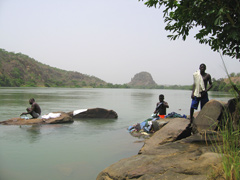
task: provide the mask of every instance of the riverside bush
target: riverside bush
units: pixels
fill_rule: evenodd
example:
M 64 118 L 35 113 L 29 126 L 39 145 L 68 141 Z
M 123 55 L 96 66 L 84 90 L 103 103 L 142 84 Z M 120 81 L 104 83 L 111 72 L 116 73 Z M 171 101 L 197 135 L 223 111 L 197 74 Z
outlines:
M 224 171 L 224 175 L 226 180 L 239 180 L 240 178 L 240 132 L 239 115 L 237 119 L 233 118 L 233 116 L 229 111 L 228 109 L 225 109 L 223 113 L 223 119 L 221 124 L 219 128 L 219 134 L 218 138 L 222 138 L 222 141 L 215 141 L 218 142 L 222 142 L 216 144 L 215 151 L 221 154 L 222 158 L 222 167 Z M 240 110 L 240 104 L 238 99 L 236 102 L 236 108 L 235 112 L 239 114 Z M 210 178 L 213 179 L 215 178 Z

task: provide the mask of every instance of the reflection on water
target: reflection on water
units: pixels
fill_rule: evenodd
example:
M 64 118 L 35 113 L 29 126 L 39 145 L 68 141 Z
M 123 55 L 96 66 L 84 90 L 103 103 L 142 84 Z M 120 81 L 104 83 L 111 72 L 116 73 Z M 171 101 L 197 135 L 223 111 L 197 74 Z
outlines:
M 40 131 L 41 125 L 33 125 L 31 126 L 20 126 L 20 129 L 27 132 L 26 137 L 28 140 L 29 138 L 29 142 L 32 143 L 36 142 L 40 137 L 40 133 L 41 133 Z
M 109 126 L 113 127 L 114 126 L 114 122 L 115 124 L 117 121 L 117 119 L 109 119 L 99 118 L 101 119 L 94 118 L 90 118 L 82 119 L 74 118 L 74 121 L 77 122 L 81 122 L 85 124 L 85 126 L 93 126 L 102 127 Z

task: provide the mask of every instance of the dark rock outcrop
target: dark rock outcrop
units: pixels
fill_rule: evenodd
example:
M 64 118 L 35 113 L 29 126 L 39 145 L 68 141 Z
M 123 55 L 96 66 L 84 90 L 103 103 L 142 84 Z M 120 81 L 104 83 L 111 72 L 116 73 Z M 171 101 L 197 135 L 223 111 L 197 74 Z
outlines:
M 216 130 L 220 120 L 221 120 L 222 116 L 221 116 L 224 109 L 224 105 L 227 103 L 220 102 L 215 100 L 210 100 L 203 108 L 196 117 L 193 122 L 193 127 L 196 128 L 195 131 L 200 132 L 206 130 Z
M 118 118 L 118 116 L 116 112 L 115 111 L 102 108 L 93 108 L 89 109 L 85 109 L 87 110 L 74 115 L 74 111 L 67 113 L 74 118 L 98 118 L 113 119 Z
M 127 84 L 131 87 L 146 88 L 152 88 L 157 86 L 157 85 L 153 79 L 150 73 L 146 72 L 141 72 L 137 74 L 132 78 L 130 83 Z
M 235 99 L 230 99 L 227 103 L 214 100 L 210 100 L 203 108 L 196 117 L 193 122 L 193 131 L 196 132 L 209 131 L 213 131 L 220 127 L 225 123 L 226 119 L 228 120 L 233 127 L 233 128 L 237 129 L 240 122 L 239 121 L 240 114 L 239 103 L 240 103 L 239 98 L 233 98 Z
M 236 131 L 239 127 L 240 121 L 240 97 L 232 99 L 230 99 L 226 105 L 224 107 L 225 112 L 223 113 L 225 113 L 222 118 L 227 118 L 231 117 L 233 120 L 233 127 Z

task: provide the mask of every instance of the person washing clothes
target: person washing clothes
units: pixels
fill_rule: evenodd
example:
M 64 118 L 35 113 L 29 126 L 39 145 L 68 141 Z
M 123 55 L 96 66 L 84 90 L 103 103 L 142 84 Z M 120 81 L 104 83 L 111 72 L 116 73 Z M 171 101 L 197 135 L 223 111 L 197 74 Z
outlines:
M 192 124 L 193 120 L 194 109 L 198 110 L 197 109 L 200 101 L 201 103 L 201 110 L 205 104 L 209 101 L 207 92 L 212 88 L 212 84 L 211 75 L 205 72 L 206 68 L 206 66 L 205 64 L 201 64 L 198 71 L 194 72 L 193 75 L 194 82 L 191 96 L 192 100 L 190 111 L 190 124 Z M 209 84 L 209 88 L 207 88 L 208 82 Z
M 26 108 L 27 112 L 23 112 L 20 116 L 29 114 L 33 117 L 31 118 L 38 118 L 41 114 L 41 110 L 40 106 L 36 103 L 34 98 L 32 98 L 29 100 L 29 104 L 31 105 L 31 108 L 27 108 L 27 110 Z
M 167 102 L 165 101 L 164 100 L 164 96 L 165 95 L 161 94 L 159 96 L 159 101 L 156 106 L 156 108 L 154 112 L 154 114 L 159 114 L 162 119 L 166 114 L 166 108 L 169 108 L 169 106 Z

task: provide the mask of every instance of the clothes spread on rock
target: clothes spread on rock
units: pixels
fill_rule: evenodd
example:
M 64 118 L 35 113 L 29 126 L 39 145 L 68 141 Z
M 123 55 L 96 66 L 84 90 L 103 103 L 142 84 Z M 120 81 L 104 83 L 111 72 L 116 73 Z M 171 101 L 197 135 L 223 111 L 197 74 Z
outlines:
M 150 132 L 151 129 L 153 124 L 153 121 L 157 121 L 155 120 L 159 119 L 159 117 L 155 118 L 151 118 L 147 119 L 141 123 L 138 123 L 134 125 L 128 127 L 128 131 L 131 132 L 136 131 L 140 131 L 142 130 L 144 132 Z
M 142 134 L 150 133 L 159 130 L 160 126 L 162 126 L 169 122 L 165 121 L 167 118 L 186 118 L 188 117 L 184 114 L 182 115 L 175 112 L 172 112 L 165 116 L 165 118 L 161 118 L 160 117 L 153 114 L 151 118 L 149 118 L 142 122 L 128 127 L 127 130 L 132 134 L 136 132 Z M 163 122 L 159 121 L 156 121 L 160 119 L 160 120 L 162 119 L 163 121 Z
M 44 115 L 43 114 L 42 119 L 49 119 L 56 118 L 61 116 L 61 113 L 50 113 L 48 114 Z
M 188 117 L 184 114 L 182 115 L 175 112 L 173 112 L 169 113 L 169 114 L 164 117 L 166 118 L 186 118 Z
M 83 112 L 87 111 L 89 109 L 81 109 L 77 110 L 74 110 L 73 112 L 73 116 L 74 116 Z

